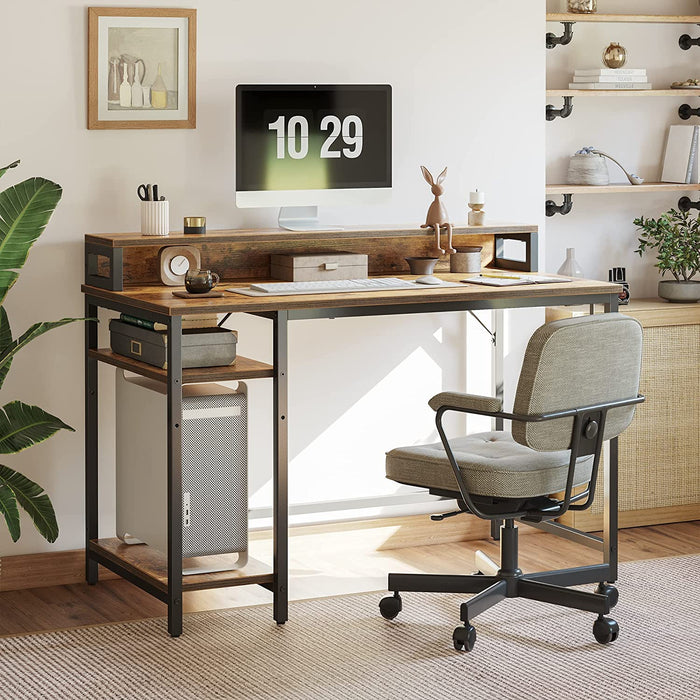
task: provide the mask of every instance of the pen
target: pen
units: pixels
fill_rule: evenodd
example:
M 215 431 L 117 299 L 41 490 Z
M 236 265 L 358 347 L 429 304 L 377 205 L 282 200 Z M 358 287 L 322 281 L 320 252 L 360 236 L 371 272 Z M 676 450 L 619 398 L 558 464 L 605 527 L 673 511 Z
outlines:
M 483 273 L 479 276 L 483 277 L 501 279 L 523 279 L 521 276 L 517 275 L 505 275 L 485 274 Z

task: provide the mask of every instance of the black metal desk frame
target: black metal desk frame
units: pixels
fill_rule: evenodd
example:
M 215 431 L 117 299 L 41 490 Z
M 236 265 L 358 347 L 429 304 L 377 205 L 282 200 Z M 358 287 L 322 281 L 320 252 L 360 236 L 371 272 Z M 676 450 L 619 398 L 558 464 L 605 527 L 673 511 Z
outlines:
M 85 290 L 85 316 L 97 319 L 99 307 L 130 314 L 167 325 L 167 465 L 168 537 L 167 566 L 168 582 L 166 593 L 123 566 L 90 549 L 90 541 L 98 539 L 98 359 L 89 355 L 91 350 L 97 350 L 97 323 L 87 323 L 85 333 L 85 502 L 86 524 L 86 579 L 89 584 L 97 584 L 99 563 L 168 604 L 168 633 L 175 638 L 182 633 L 182 466 L 181 461 L 182 383 L 181 346 L 182 316 L 155 313 L 130 304 L 127 295 L 118 301 L 94 295 Z M 445 301 L 348 307 L 296 309 L 246 313 L 270 319 L 273 325 L 273 582 L 259 584 L 273 592 L 273 618 L 280 626 L 288 620 L 288 325 L 290 321 L 299 320 L 480 310 L 495 310 L 589 304 L 602 304 L 605 312 L 618 311 L 617 293 L 579 294 L 563 292 L 559 295 L 543 297 L 494 298 L 468 301 Z M 605 472 L 604 502 L 604 538 L 599 538 L 556 523 L 542 523 L 536 526 L 602 551 L 607 582 L 613 582 L 617 579 L 618 481 L 617 439 L 611 441 L 609 465 Z M 231 307 L 216 308 L 218 312 L 241 312 L 232 302 Z

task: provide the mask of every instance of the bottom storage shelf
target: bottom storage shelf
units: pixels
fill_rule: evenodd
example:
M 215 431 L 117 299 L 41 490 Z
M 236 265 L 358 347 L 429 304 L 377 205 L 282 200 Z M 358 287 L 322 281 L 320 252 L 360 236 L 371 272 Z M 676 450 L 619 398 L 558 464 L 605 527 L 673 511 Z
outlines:
M 101 564 L 119 573 L 119 568 L 163 593 L 167 593 L 167 561 L 164 554 L 144 544 L 127 545 L 117 538 L 90 540 L 89 550 Z M 183 577 L 182 592 L 252 584 L 272 584 L 273 574 L 265 564 L 250 558 L 243 569 L 188 575 Z M 189 567 L 201 566 L 214 567 L 236 561 L 238 554 L 224 554 L 183 560 L 183 565 Z

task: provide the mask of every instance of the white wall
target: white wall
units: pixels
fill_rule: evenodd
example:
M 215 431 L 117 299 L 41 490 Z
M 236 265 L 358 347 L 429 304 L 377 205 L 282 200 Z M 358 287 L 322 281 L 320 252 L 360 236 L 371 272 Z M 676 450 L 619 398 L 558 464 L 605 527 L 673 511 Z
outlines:
M 135 231 L 138 225 L 135 189 L 140 182 L 158 182 L 171 202 L 171 222 L 175 229 L 184 215 L 205 213 L 210 228 L 267 227 L 276 224 L 273 210 L 236 210 L 233 204 L 233 87 L 240 82 L 388 82 L 394 86 L 394 197 L 390 206 L 324 211 L 325 220 L 359 224 L 422 222 L 430 197 L 417 166 L 449 167 L 446 202 L 454 222 L 466 220 L 466 193 L 477 185 L 487 192 L 490 220 L 541 224 L 543 183 L 544 1 L 432 2 L 357 0 L 349 6 L 318 0 L 243 2 L 239 0 L 210 0 L 198 6 L 198 125 L 196 130 L 90 131 L 86 130 L 86 6 L 65 0 L 27 0 L 3 6 L 0 28 L 3 85 L 0 161 L 22 158 L 21 170 L 3 178 L 3 187 L 21 176 L 41 175 L 58 181 L 64 188 L 63 200 L 7 302 L 15 334 L 35 320 L 82 314 L 82 243 L 85 232 Z M 390 447 L 435 437 L 426 398 L 444 387 L 464 386 L 467 371 L 478 379 L 470 388 L 487 391 L 480 365 L 488 366 L 487 345 L 479 331 L 467 331 L 463 315 L 300 322 L 291 330 L 292 501 L 395 492 L 397 487 L 383 479 L 383 452 Z M 45 485 L 57 509 L 62 534 L 56 544 L 48 547 L 25 519 L 20 544 L 13 546 L 0 527 L 0 553 L 15 553 L 80 547 L 83 543 L 83 395 L 82 328 L 70 326 L 38 340 L 16 359 L 3 391 L 3 402 L 16 397 L 51 410 L 78 429 L 5 461 Z M 269 380 L 251 382 L 252 503 L 259 506 L 269 502 Z M 113 534 L 113 368 L 101 367 L 101 535 Z M 260 319 L 238 319 L 241 354 L 270 358 L 269 327 Z M 466 335 L 470 336 L 472 367 L 466 370 L 462 354 Z M 348 452 L 340 470 L 328 452 L 339 447 Z M 519 336 L 511 351 L 515 357 L 522 342 Z M 172 1 L 171 6 L 192 6 L 191 2 Z
M 606 97 L 600 98 L 574 98 L 574 112 L 568 119 L 557 119 L 546 126 L 547 182 L 565 183 L 569 156 L 584 146 L 592 145 L 618 159 L 629 172 L 637 173 L 648 181 L 659 181 L 668 124 L 697 124 L 696 117 L 684 123 L 676 112 L 682 103 L 698 104 L 693 98 L 663 97 Z M 683 193 L 648 193 L 643 194 L 593 195 L 574 196 L 572 212 L 564 217 L 556 215 L 546 222 L 547 240 L 546 262 L 548 269 L 556 270 L 563 261 L 566 247 L 573 247 L 587 277 L 607 280 L 607 270 L 614 266 L 626 267 L 633 298 L 655 297 L 659 275 L 653 254 L 641 258 L 634 252 L 638 239 L 632 220 L 641 215 L 656 217 L 676 204 Z M 667 89 L 673 81 L 700 77 L 700 51 L 696 46 L 685 52 L 678 47 L 680 34 L 700 35 L 696 25 L 630 24 L 588 24 L 575 23 L 572 44 L 547 51 L 547 88 L 567 88 L 575 68 L 603 67 L 601 55 L 611 41 L 620 42 L 628 51 L 627 67 L 646 68 L 654 89 Z M 696 0 L 605 0 L 598 3 L 599 13 L 699 14 L 700 9 Z M 614 164 L 608 163 L 611 182 L 627 182 L 624 175 Z M 564 0 L 547 0 L 547 11 L 560 12 L 565 6 Z M 560 23 L 548 23 L 547 29 L 561 35 L 563 27 Z M 561 196 L 555 196 L 556 203 L 561 203 Z

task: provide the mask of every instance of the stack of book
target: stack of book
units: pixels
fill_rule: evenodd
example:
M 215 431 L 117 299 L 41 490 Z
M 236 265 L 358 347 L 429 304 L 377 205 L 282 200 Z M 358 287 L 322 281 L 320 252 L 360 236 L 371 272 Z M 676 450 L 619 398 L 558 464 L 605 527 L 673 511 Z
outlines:
M 218 323 L 218 313 L 200 315 L 186 316 L 182 316 L 182 329 L 195 329 L 216 327 Z M 130 315 L 122 313 L 118 319 L 125 323 L 154 331 L 163 332 L 167 330 L 166 324 L 143 319 Z
M 653 87 L 648 81 L 646 69 L 624 68 L 615 69 L 607 68 L 597 68 L 593 69 L 575 69 L 573 80 L 569 85 L 569 89 L 596 90 L 649 90 Z

